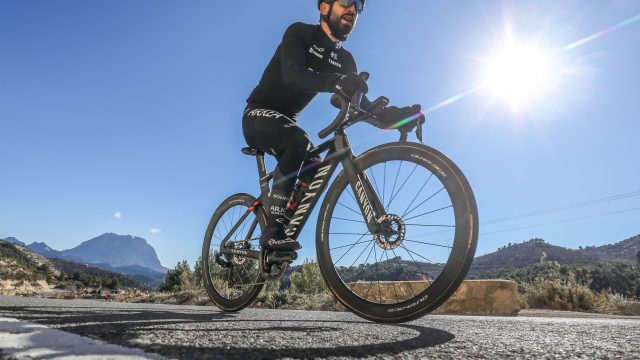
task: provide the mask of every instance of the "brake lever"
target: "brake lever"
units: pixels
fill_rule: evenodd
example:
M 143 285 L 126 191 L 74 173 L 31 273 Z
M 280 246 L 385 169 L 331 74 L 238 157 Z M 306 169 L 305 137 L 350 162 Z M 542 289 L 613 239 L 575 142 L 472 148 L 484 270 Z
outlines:
M 352 96 L 351 103 L 353 105 L 356 112 L 361 113 L 365 111 L 361 108 L 361 102 L 364 95 L 363 91 L 359 90 Z M 370 74 L 367 72 L 361 72 L 361 73 L 357 75 L 366 82 L 369 78 Z
M 420 143 L 424 143 L 423 140 L 423 133 L 422 126 L 424 122 L 425 121 L 418 121 L 416 132 L 416 136 L 420 142 Z

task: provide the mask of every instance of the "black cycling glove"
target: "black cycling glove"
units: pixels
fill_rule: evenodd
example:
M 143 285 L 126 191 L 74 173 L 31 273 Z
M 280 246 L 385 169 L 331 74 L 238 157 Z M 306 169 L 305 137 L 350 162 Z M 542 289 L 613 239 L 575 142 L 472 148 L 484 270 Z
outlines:
M 358 90 L 362 90 L 365 95 L 368 91 L 368 86 L 365 80 L 363 79 L 357 74 L 354 72 L 346 75 L 342 75 L 342 77 L 338 79 L 335 85 L 332 90 L 333 93 L 340 95 L 348 99 L 350 99 Z
M 417 124 L 425 122 L 425 117 L 421 110 L 421 106 L 417 104 L 415 105 L 399 108 L 395 106 L 389 106 L 382 110 L 377 116 L 378 120 L 388 129 L 401 129 L 410 132 Z

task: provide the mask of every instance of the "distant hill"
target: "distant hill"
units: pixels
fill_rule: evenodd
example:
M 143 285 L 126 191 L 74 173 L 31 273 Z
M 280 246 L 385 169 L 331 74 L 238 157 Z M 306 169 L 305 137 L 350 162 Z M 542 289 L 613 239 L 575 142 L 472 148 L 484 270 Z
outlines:
M 45 257 L 52 259 L 60 259 L 78 263 L 91 265 L 100 268 L 130 275 L 146 283 L 157 285 L 163 280 L 167 270 L 160 262 L 155 250 L 145 239 L 128 235 L 120 235 L 112 233 L 106 233 L 86 241 L 71 249 L 59 251 L 52 248 L 44 242 L 34 242 L 25 246 L 30 250 Z M 14 239 L 14 243 L 24 246 L 26 245 L 14 238 L 8 239 Z
M 58 259 L 48 259 L 16 243 L 0 240 L 0 281 L 0 293 L 13 294 L 23 291 L 29 292 L 49 290 L 53 287 L 67 286 L 82 287 L 100 287 L 107 284 L 114 286 L 145 289 L 150 287 L 128 276 L 111 271 L 100 269 L 96 267 L 80 264 Z
M 103 269 L 109 270 L 127 275 L 137 280 L 142 283 L 149 285 L 155 288 L 159 286 L 165 279 L 167 273 L 157 271 L 144 267 L 138 265 L 134 265 L 115 267 L 108 264 L 90 264 L 93 266 Z
M 525 242 L 509 245 L 499 249 L 498 251 L 475 258 L 469 273 L 475 274 L 485 271 L 493 271 L 503 268 L 524 267 L 538 263 L 544 254 L 546 260 L 553 261 L 566 265 L 575 264 L 593 264 L 607 262 L 636 263 L 636 254 L 640 249 L 640 234 L 614 244 L 596 247 L 592 246 L 580 249 L 571 249 L 547 243 L 542 239 L 532 239 Z
M 14 237 L 9 237 L 3 240 L 5 240 L 5 241 L 22 246 L 25 246 L 25 244 Z
M 26 247 L 32 251 L 46 257 L 51 258 L 62 258 L 63 256 L 62 252 L 53 249 L 43 242 L 35 242 L 33 243 L 26 246 Z

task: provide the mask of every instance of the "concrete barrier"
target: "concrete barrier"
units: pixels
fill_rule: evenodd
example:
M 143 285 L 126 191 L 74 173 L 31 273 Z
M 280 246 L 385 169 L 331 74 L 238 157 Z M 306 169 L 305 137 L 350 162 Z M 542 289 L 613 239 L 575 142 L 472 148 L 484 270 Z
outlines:
M 476 315 L 510 316 L 515 315 L 520 311 L 519 307 L 516 282 L 508 280 L 465 280 L 451 297 L 442 305 L 432 313 L 437 314 Z M 368 299 L 375 302 L 392 303 L 406 299 L 424 290 L 429 284 L 425 281 L 413 281 L 411 282 L 361 282 L 350 284 L 355 292 Z

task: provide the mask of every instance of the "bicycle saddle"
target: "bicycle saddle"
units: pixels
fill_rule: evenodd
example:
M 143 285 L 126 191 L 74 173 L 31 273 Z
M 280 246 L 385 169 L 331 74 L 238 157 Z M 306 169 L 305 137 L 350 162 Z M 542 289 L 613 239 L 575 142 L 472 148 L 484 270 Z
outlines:
M 241 151 L 242 153 L 249 156 L 256 156 L 260 154 L 264 154 L 261 150 L 251 147 L 245 147 L 241 149 Z

